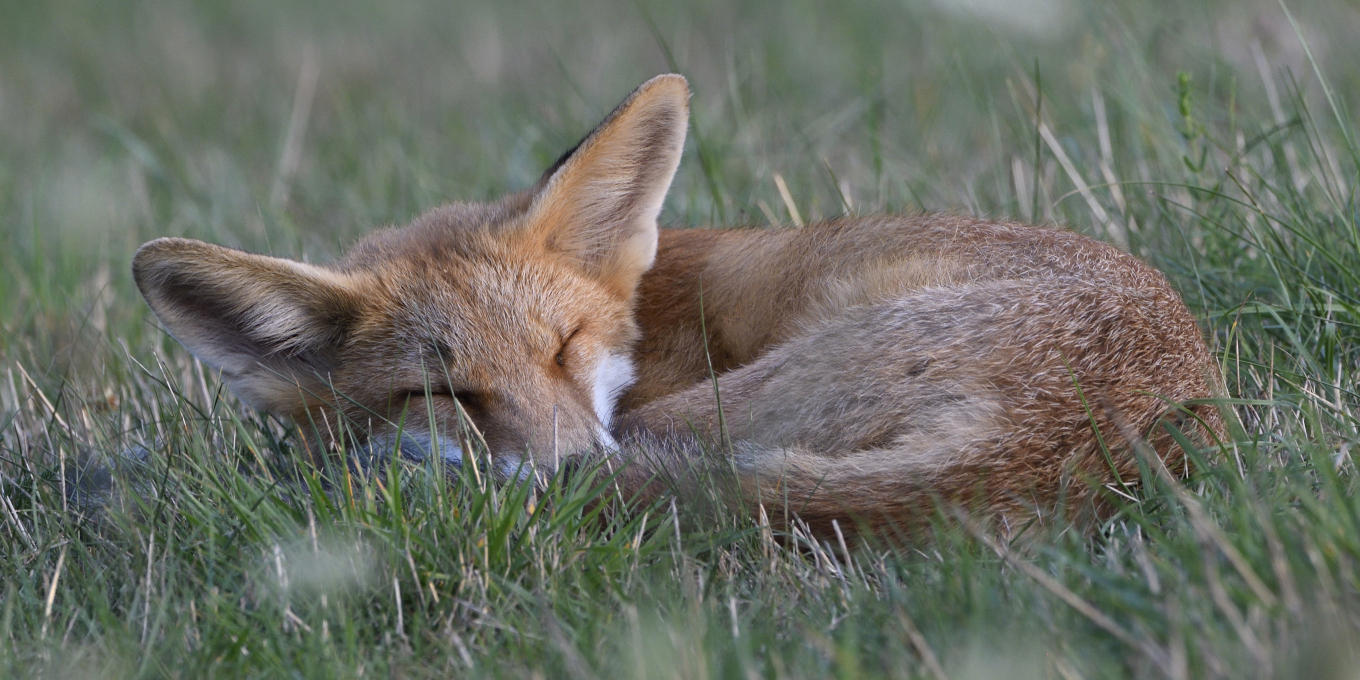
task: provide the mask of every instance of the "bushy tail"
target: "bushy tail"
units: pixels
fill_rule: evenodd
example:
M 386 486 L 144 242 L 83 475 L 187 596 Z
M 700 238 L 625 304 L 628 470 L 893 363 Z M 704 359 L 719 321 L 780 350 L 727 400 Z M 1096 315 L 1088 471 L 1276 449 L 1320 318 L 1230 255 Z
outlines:
M 1184 476 L 1189 468 L 1183 444 L 1210 448 L 1225 440 L 1227 433 L 1219 405 L 1198 402 L 1190 406 L 1172 406 L 1151 423 L 1131 424 L 1110 411 L 1096 415 L 1094 425 L 1062 451 L 1025 451 L 1020 442 L 1007 438 L 952 442 L 954 448 L 942 456 L 937 438 L 831 456 L 800 448 L 769 447 L 742 440 L 728 443 L 691 437 L 636 435 L 626 438 L 622 457 L 630 462 L 617 477 L 624 496 L 646 504 L 670 496 L 686 502 L 713 497 L 730 510 L 752 517 L 765 516 L 776 530 L 788 529 L 795 517 L 821 539 L 871 534 L 892 538 L 911 537 L 936 518 L 947 517 L 959 510 L 987 515 L 1002 526 L 1019 527 L 1031 521 L 1058 518 L 1081 523 L 1107 516 L 1114 506 L 1113 490 L 1141 486 L 1143 469 L 1157 475 L 1159 465 L 1174 477 Z M 1027 460 L 1023 473 L 1017 473 L 1016 458 Z

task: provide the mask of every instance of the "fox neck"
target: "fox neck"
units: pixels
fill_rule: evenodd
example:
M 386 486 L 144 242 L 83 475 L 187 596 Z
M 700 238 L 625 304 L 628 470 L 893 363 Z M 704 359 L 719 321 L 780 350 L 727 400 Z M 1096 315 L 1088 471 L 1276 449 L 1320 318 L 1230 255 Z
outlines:
M 710 376 L 747 363 L 784 336 L 791 321 L 801 315 L 793 307 L 806 298 L 801 294 L 799 277 L 789 276 L 787 263 L 778 262 L 792 232 L 746 229 L 694 229 L 661 230 L 655 267 L 642 277 L 636 299 L 636 313 L 643 338 L 636 349 L 637 380 L 619 402 L 618 409 L 623 411 L 687 387 Z

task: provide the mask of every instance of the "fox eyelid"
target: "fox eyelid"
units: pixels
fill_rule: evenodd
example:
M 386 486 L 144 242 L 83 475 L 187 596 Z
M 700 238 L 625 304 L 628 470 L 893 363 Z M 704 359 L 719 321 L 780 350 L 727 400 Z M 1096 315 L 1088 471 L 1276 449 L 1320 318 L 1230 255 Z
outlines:
M 569 333 L 564 336 L 559 350 L 555 356 L 555 363 L 559 366 L 566 366 L 565 350 L 570 342 L 580 331 L 582 327 L 578 326 Z
M 460 404 L 464 410 L 475 411 L 482 409 L 483 405 L 483 399 L 478 393 L 467 391 L 456 391 L 447 396 L 449 396 Z
M 476 409 L 481 407 L 482 397 L 475 392 L 459 390 L 453 390 L 447 387 L 437 386 L 431 386 L 428 391 L 424 389 L 408 390 L 403 397 L 407 399 L 430 397 L 442 397 L 456 400 L 466 409 Z
M 442 386 L 432 385 L 427 388 L 424 387 L 406 390 L 403 396 L 408 399 L 430 396 L 432 397 L 441 396 L 448 397 L 453 395 L 452 391 Z

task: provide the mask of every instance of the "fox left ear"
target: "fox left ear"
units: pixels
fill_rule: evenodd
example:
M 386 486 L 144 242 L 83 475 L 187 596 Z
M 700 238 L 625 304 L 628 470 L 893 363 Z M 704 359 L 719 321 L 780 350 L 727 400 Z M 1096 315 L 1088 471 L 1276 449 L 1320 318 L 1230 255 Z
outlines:
M 307 393 L 327 394 L 325 381 L 349 326 L 358 313 L 362 302 L 351 277 L 327 269 L 282 259 L 251 254 L 188 239 L 162 238 L 143 245 L 132 259 L 134 280 L 155 314 L 172 336 L 212 369 L 219 371 L 239 396 L 253 407 L 280 415 L 292 415 L 305 405 Z
M 643 273 L 650 268 L 655 258 L 658 236 L 657 219 L 670 184 L 679 165 L 687 128 L 689 90 L 685 78 L 675 73 L 653 77 L 630 94 L 593 132 L 545 173 L 533 195 L 526 217 L 526 228 L 519 233 L 551 251 L 561 253 L 573 259 L 622 298 L 631 298 Z

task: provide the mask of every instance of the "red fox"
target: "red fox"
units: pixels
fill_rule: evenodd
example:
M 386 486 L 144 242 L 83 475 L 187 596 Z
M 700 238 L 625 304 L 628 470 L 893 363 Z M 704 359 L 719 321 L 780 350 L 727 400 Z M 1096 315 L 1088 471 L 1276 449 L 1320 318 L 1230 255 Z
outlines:
M 334 439 L 344 422 L 357 424 L 370 450 L 421 458 L 436 451 L 455 466 L 463 462 L 460 417 L 479 431 L 503 481 L 530 462 L 539 471 L 591 454 L 624 457 L 650 447 L 622 477 L 627 492 L 653 498 L 665 488 L 648 480 L 695 457 L 699 441 L 718 442 L 748 501 L 790 507 L 815 530 L 908 522 L 940 499 L 970 503 L 996 513 L 1026 514 L 1059 501 L 1092 500 L 1101 486 L 1138 477 L 1139 463 L 1131 441 L 1145 436 L 1172 469 L 1183 469 L 1183 453 L 1159 420 L 1172 416 L 1205 438 L 1223 432 L 1219 413 L 1205 401 L 1219 393 L 1220 375 L 1195 319 L 1159 272 L 1111 246 L 1065 231 L 951 215 L 844 217 L 800 228 L 658 229 L 657 218 L 681 157 L 687 129 L 689 90 L 684 77 L 664 74 L 645 82 L 531 188 L 491 203 L 454 203 L 432 209 L 407 226 L 372 233 L 332 265 L 315 266 L 172 237 L 143 244 L 132 264 L 138 288 L 169 333 L 223 377 L 244 401 Z

